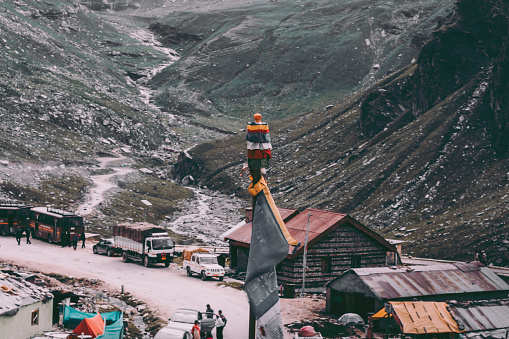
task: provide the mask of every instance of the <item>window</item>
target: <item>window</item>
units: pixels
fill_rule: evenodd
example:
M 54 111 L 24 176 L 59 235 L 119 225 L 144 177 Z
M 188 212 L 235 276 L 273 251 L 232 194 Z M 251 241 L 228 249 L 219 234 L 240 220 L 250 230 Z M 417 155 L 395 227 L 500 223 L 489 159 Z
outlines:
M 351 268 L 360 268 L 361 266 L 361 256 L 359 255 L 352 255 L 351 260 Z
M 330 273 L 332 270 L 332 262 L 331 257 L 322 257 L 321 260 L 321 271 L 324 273 Z
M 31 318 L 31 325 L 34 326 L 39 324 L 39 309 L 35 309 L 37 310 L 32 311 Z

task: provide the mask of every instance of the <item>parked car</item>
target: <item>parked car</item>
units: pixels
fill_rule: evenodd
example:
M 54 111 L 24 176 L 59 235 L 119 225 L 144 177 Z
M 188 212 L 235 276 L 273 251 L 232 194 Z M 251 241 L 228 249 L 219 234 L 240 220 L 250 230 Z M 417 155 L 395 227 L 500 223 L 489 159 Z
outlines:
M 190 333 L 190 331 L 187 331 L 170 327 L 171 326 L 167 326 L 160 329 L 155 336 L 154 339 L 192 339 L 192 337 Z
M 225 271 L 223 267 L 219 265 L 217 260 L 217 256 L 209 253 L 196 252 L 194 253 L 184 253 L 183 267 L 186 271 L 188 276 L 192 276 L 194 274 L 198 274 L 201 279 L 205 280 L 209 278 L 216 278 L 220 281 L 224 280 Z
M 191 328 L 193 327 L 195 320 L 199 320 L 200 324 L 201 333 L 204 334 L 209 331 L 211 331 L 215 326 L 215 319 L 213 315 L 211 319 L 204 313 L 193 309 L 179 308 L 174 313 L 170 319 L 168 325 L 164 328 L 166 333 L 173 329 L 176 334 L 175 330 L 179 330 L 183 332 L 187 331 L 190 335 Z M 160 338 L 166 338 L 165 336 Z
M 117 255 L 121 254 L 121 251 L 120 251 L 114 246 L 113 239 L 100 239 L 98 243 L 93 246 L 93 253 L 96 254 L 105 254 L 109 256 Z

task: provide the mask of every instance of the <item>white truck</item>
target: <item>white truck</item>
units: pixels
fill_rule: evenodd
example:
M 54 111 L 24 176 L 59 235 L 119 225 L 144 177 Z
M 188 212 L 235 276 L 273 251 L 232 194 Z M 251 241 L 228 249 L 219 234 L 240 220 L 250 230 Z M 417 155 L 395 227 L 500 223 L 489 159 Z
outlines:
M 220 282 L 224 279 L 225 271 L 223 267 L 218 264 L 216 255 L 207 252 L 199 251 L 186 251 L 186 249 L 183 253 L 183 266 L 186 271 L 188 276 L 192 276 L 194 274 L 198 274 L 201 279 L 205 280 L 208 278 L 218 278 Z
M 113 227 L 114 241 L 114 246 L 122 251 L 122 261 L 127 262 L 130 260 L 143 263 L 147 267 L 152 264 L 159 263 L 163 263 L 167 268 L 173 260 L 174 254 L 174 243 L 168 235 L 167 231 L 162 227 L 147 223 L 135 223 L 131 224 L 121 224 Z

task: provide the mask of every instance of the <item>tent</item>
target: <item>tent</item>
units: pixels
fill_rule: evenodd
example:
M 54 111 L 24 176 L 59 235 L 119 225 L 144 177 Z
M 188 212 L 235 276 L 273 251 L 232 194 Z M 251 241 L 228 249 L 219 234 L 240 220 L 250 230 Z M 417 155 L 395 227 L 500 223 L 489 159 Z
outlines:
M 96 338 L 104 333 L 105 329 L 105 323 L 103 319 L 98 312 L 95 317 L 89 318 L 84 318 L 77 327 L 73 330 L 73 334 L 78 334 L 76 335 L 85 334 L 92 336 L 92 338 Z
M 101 313 L 100 316 L 105 324 L 104 329 L 102 334 L 96 337 L 96 339 L 123 339 L 123 317 L 122 312 L 118 311 L 110 312 Z M 69 306 L 65 305 L 64 307 L 63 314 L 64 314 L 63 319 L 64 327 L 69 328 L 76 328 L 80 325 L 83 320 L 89 318 L 93 318 L 97 316 L 97 314 L 82 312 L 73 308 Z

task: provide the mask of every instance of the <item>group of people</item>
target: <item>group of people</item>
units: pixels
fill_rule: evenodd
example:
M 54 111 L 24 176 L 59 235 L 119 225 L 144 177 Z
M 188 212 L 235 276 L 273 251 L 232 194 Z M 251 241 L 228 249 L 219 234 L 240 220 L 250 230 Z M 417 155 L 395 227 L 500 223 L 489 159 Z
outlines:
M 25 233 L 26 237 L 26 244 L 31 244 L 30 238 L 31 234 L 31 229 L 29 228 L 25 228 L 24 232 L 23 229 L 19 228 L 18 228 L 15 233 L 15 236 L 18 246 L 21 244 L 21 240 L 23 237 L 23 233 Z
M 63 247 L 67 246 L 72 245 L 73 249 L 76 250 L 78 245 L 79 240 L 81 240 L 82 244 L 81 248 L 86 248 L 85 244 L 86 240 L 85 233 L 83 232 L 79 235 L 75 233 L 71 235 L 69 232 L 65 232 L 62 236 L 62 240 L 61 245 Z
M 223 330 L 227 323 L 227 318 L 223 315 L 222 310 L 219 310 L 217 314 L 215 314 L 213 309 L 211 308 L 210 304 L 207 304 L 205 314 L 206 318 L 210 319 L 214 319 L 214 316 L 216 316 L 215 322 L 216 334 L 216 339 L 223 339 Z M 191 333 L 193 339 L 201 339 L 202 337 L 201 329 L 200 325 L 200 321 L 196 320 L 192 328 Z M 213 339 L 212 332 L 208 330 L 205 334 L 204 339 Z
M 83 231 L 80 235 L 76 234 L 71 235 L 67 232 L 62 234 L 62 239 L 61 246 L 63 247 L 71 245 L 76 251 L 79 240 L 81 240 L 82 244 L 81 248 L 86 248 L 85 244 L 86 240 L 85 234 Z M 26 237 L 26 244 L 31 244 L 30 238 L 31 236 L 31 228 L 28 227 L 24 229 L 22 228 L 18 228 L 15 233 L 15 237 L 18 245 L 22 244 L 20 243 L 22 238 L 24 233 Z

